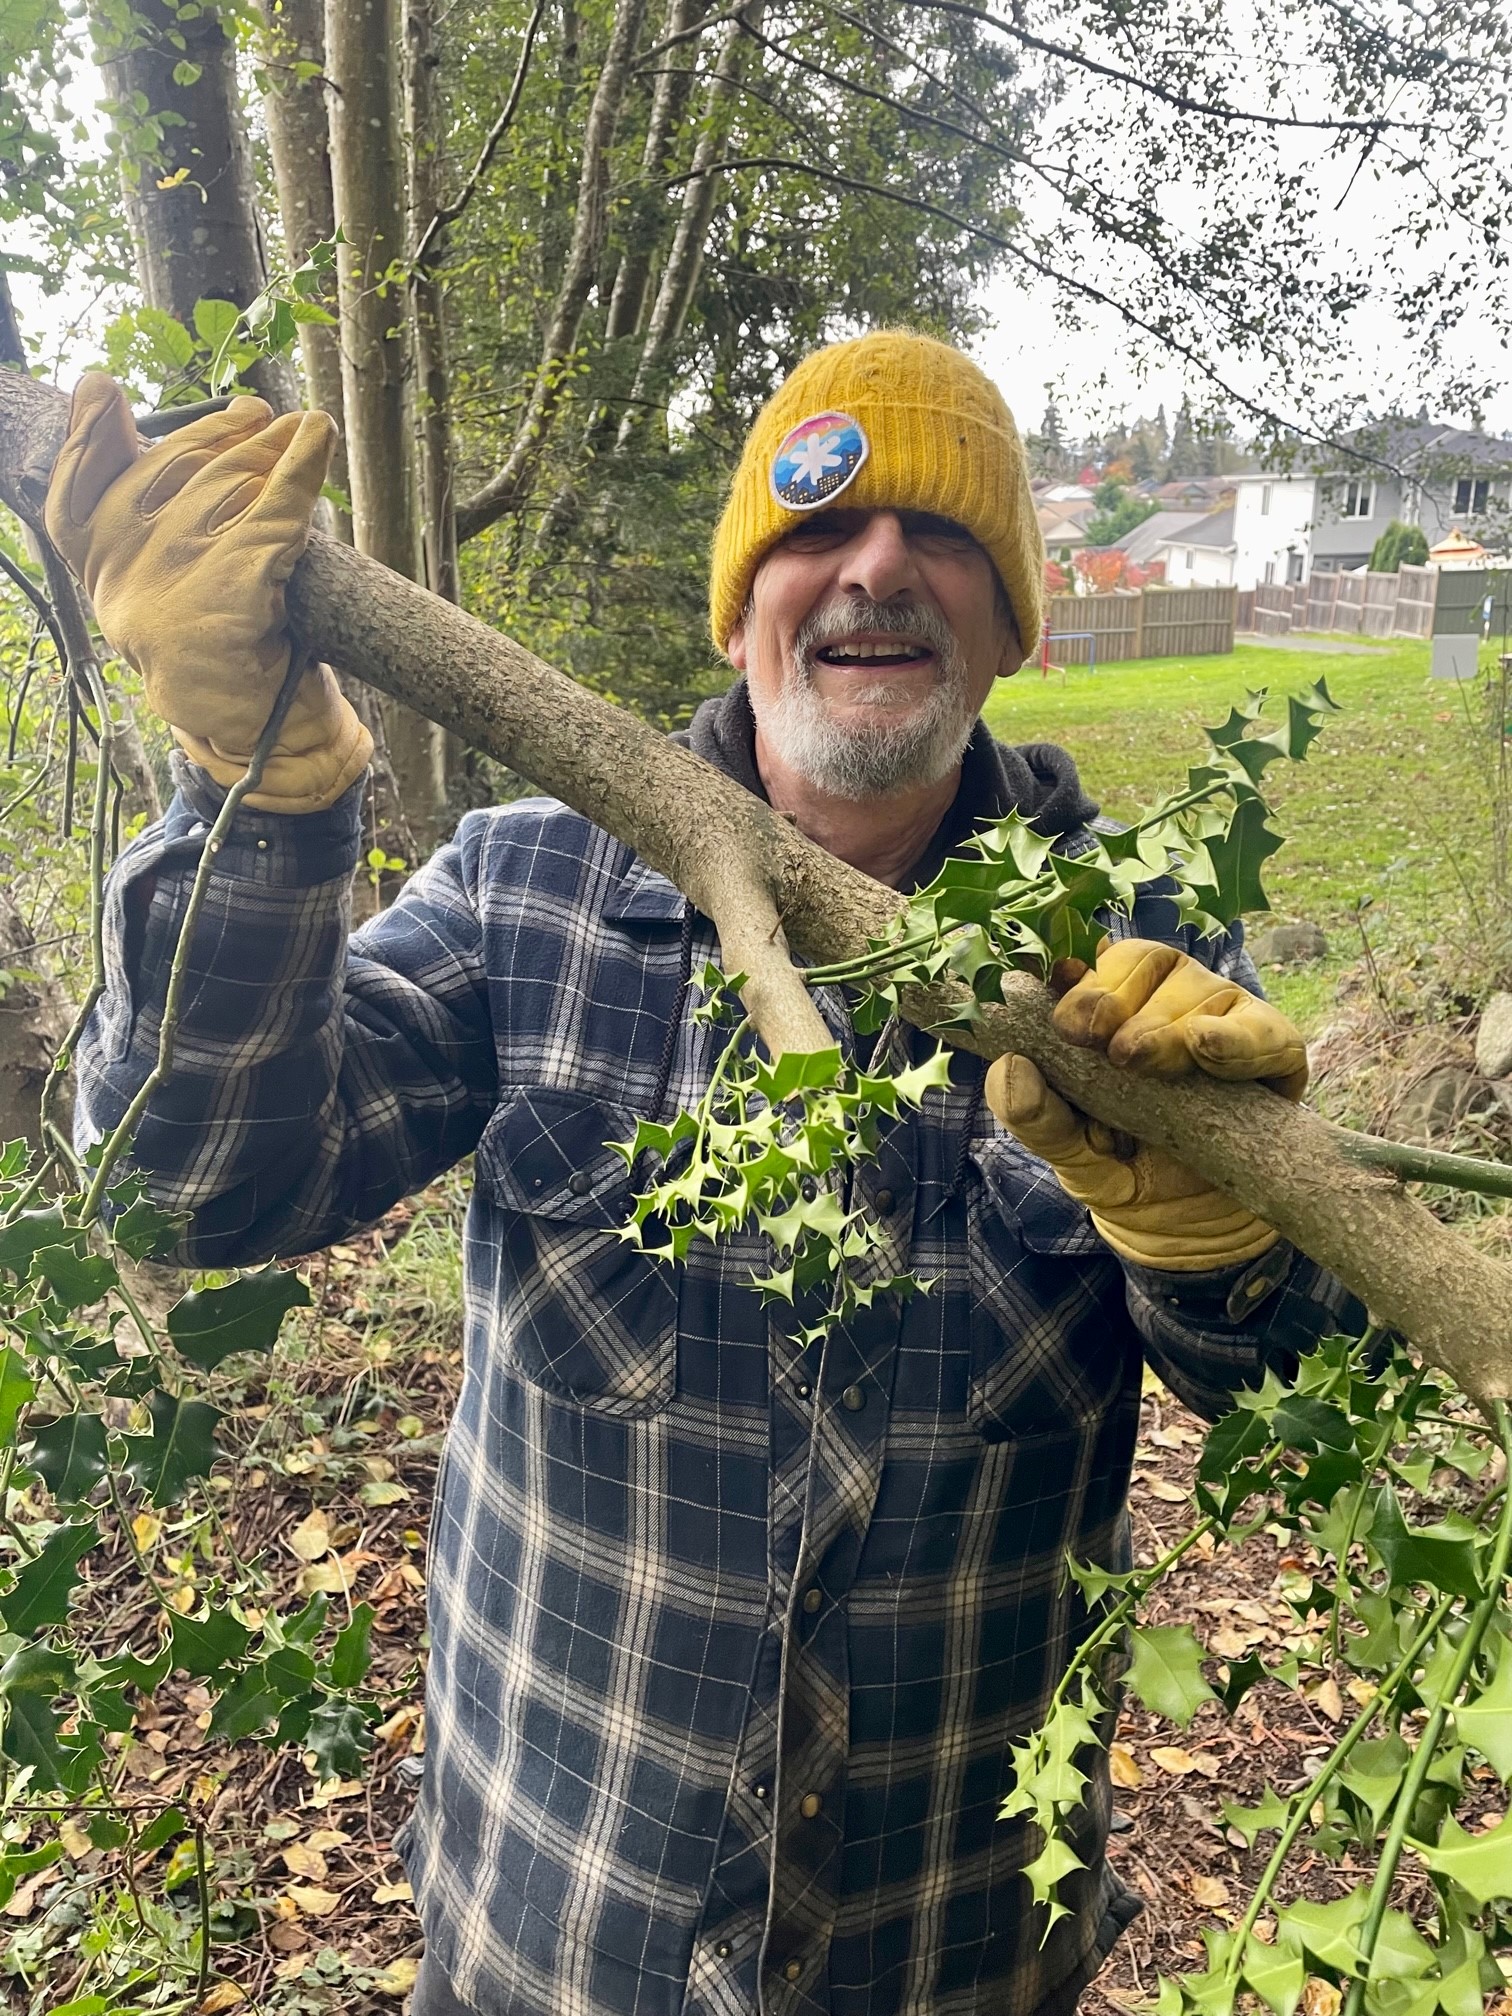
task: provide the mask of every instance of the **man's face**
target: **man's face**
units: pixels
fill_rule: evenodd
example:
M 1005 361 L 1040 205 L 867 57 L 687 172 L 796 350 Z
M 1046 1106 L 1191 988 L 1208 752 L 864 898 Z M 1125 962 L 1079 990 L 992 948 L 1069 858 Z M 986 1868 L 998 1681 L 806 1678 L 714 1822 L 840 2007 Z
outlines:
M 763 743 L 793 770 L 830 795 L 852 799 L 888 795 L 936 783 L 954 771 L 994 679 L 1018 669 L 1017 637 L 992 562 L 970 534 L 951 521 L 918 512 L 836 508 L 806 517 L 767 554 L 757 571 L 746 610 L 728 639 L 729 658 L 745 676 Z

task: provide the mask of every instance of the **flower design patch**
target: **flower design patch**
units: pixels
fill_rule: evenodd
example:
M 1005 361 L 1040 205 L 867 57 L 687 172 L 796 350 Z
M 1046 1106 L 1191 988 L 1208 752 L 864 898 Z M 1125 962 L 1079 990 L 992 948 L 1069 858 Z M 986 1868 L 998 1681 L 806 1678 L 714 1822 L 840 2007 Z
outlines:
M 774 456 L 769 479 L 775 500 L 790 510 L 807 511 L 827 503 L 853 480 L 867 459 L 870 444 L 860 423 L 845 413 L 827 412 L 804 419 L 787 434 Z

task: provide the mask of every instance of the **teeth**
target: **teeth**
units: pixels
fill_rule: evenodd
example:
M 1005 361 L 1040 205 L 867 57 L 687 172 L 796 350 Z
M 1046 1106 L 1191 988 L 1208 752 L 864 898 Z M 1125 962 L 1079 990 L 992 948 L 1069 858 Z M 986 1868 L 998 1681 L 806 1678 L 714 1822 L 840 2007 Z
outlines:
M 919 646 L 912 644 L 852 646 L 837 643 L 825 647 L 832 656 L 848 660 L 863 661 L 910 658 L 919 654 Z

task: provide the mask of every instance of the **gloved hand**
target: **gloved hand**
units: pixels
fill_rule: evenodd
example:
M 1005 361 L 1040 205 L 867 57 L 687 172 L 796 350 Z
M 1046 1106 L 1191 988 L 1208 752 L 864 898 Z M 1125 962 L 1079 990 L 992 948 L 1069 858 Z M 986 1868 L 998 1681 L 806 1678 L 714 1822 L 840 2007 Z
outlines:
M 1255 1259 L 1276 1242 L 1274 1230 L 1162 1150 L 1132 1141 L 1082 1114 L 1055 1093 L 1029 1059 L 1009 1054 L 997 1060 L 989 1071 L 984 1094 L 992 1112 L 1032 1153 L 1049 1163 L 1067 1193 L 1087 1206 L 1099 1233 L 1120 1256 L 1145 1266 L 1177 1272 L 1225 1268 Z M 1146 940 L 1104 941 L 1094 971 L 1061 969 L 1058 980 L 1071 983 L 1052 1016 L 1059 1033 L 1082 1047 L 1105 1049 L 1111 1061 L 1138 1073 L 1170 1079 L 1198 1070 L 1226 1080 L 1256 1079 L 1297 1100 L 1307 1079 L 1305 1043 L 1293 1024 L 1274 1007 L 1214 974 L 1177 948 Z
M 86 587 L 106 638 L 141 674 L 149 706 L 168 722 L 189 756 L 227 787 L 243 775 L 290 665 L 293 642 L 285 621 L 284 586 L 304 548 L 330 458 L 335 426 L 323 412 L 273 416 L 265 401 L 245 396 L 143 451 L 123 392 L 106 373 L 88 373 L 75 391 L 68 434 L 51 477 L 45 508 L 47 532 Z M 250 806 L 301 814 L 328 807 L 360 775 L 371 757 L 372 739 L 327 667 L 315 665 L 304 676 Z

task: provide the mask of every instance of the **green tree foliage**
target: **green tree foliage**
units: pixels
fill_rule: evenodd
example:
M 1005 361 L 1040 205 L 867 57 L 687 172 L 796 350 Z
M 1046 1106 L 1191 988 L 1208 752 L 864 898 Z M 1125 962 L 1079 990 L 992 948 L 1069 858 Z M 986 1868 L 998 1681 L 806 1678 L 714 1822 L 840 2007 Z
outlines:
M 1093 547 L 1111 546 L 1127 533 L 1157 513 L 1159 508 L 1153 500 L 1139 496 L 1115 479 L 1099 485 L 1093 496 L 1098 510 L 1086 523 L 1086 543 Z
M 1427 563 L 1428 545 L 1426 536 L 1420 527 L 1393 519 L 1373 547 L 1369 565 L 1372 571 L 1396 573 L 1403 565 L 1421 566 Z

